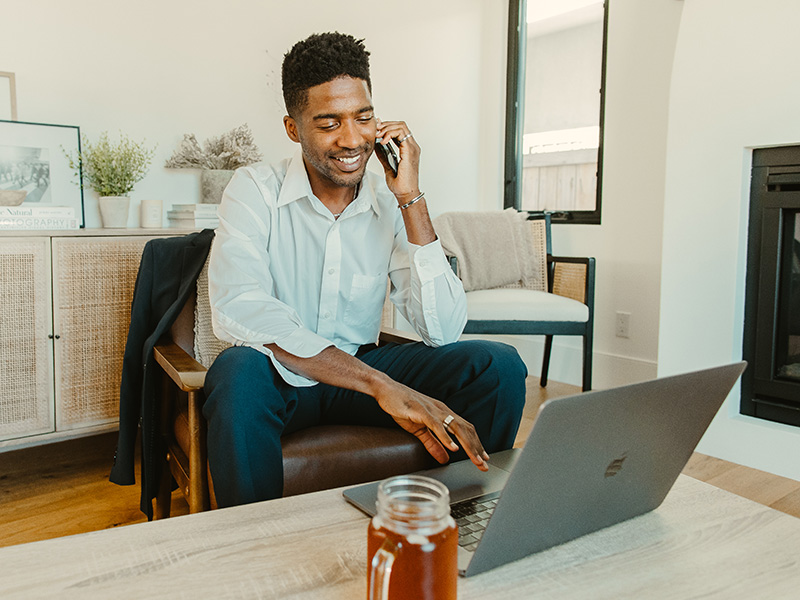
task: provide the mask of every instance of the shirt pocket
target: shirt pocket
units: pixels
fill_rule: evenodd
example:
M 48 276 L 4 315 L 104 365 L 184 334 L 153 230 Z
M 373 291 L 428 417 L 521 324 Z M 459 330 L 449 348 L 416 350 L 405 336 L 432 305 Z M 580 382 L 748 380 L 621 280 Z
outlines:
M 386 295 L 388 278 L 386 274 L 377 276 L 361 274 L 354 274 L 349 296 L 346 300 L 346 304 L 343 319 L 346 324 L 355 328 L 360 332 L 371 335 L 374 331 L 376 337 L 380 327 L 383 306 Z

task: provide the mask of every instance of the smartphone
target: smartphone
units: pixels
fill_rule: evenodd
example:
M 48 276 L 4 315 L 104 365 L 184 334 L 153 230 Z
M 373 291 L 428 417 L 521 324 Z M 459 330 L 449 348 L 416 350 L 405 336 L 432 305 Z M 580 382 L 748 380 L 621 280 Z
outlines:
M 399 160 L 399 158 L 393 146 L 393 142 L 391 140 L 387 145 L 381 144 L 382 138 L 376 138 L 376 145 L 375 143 L 376 152 L 381 152 L 386 159 L 394 175 L 397 176 Z

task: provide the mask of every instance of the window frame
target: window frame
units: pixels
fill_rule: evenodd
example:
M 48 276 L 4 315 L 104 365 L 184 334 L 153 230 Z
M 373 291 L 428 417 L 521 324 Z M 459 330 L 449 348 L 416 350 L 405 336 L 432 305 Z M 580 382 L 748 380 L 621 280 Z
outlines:
M 524 130 L 525 81 L 527 34 L 527 0 L 509 0 L 505 137 L 504 166 L 504 208 L 513 208 L 521 212 L 523 159 L 522 149 Z M 596 205 L 594 211 L 547 211 L 553 223 L 601 224 L 605 102 L 609 0 L 603 0 L 603 34 L 601 64 L 599 134 L 597 169 Z M 531 214 L 541 214 L 541 211 L 525 211 Z

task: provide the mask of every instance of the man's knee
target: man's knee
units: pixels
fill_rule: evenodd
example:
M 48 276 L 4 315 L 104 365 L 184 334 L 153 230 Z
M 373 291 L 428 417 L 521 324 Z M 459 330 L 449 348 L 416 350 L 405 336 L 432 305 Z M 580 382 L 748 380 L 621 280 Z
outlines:
M 459 347 L 458 351 L 473 367 L 477 371 L 497 378 L 499 383 L 508 382 L 506 383 L 520 382 L 524 385 L 524 381 L 527 376 L 527 368 L 514 347 L 508 344 L 489 340 L 467 340 L 452 344 Z
M 206 381 L 206 385 L 214 385 L 218 382 L 229 381 L 236 378 L 240 374 L 258 366 L 262 360 L 268 360 L 266 356 L 252 348 L 244 346 L 232 346 L 222 351 L 216 358 L 208 370 Z
M 525 364 L 514 347 L 504 343 L 486 340 L 474 340 L 481 345 L 481 351 L 487 355 L 487 370 L 496 378 L 500 396 L 507 408 L 521 414 L 525 401 L 525 382 L 528 372 Z
M 284 406 L 276 385 L 275 374 L 268 357 L 254 349 L 247 347 L 231 347 L 221 352 L 209 369 L 205 381 L 204 390 L 206 399 L 203 409 L 205 416 L 210 420 L 215 417 L 233 421 L 243 424 L 252 422 L 257 416 L 254 411 L 262 412 L 270 409 L 270 398 L 274 397 L 276 410 Z

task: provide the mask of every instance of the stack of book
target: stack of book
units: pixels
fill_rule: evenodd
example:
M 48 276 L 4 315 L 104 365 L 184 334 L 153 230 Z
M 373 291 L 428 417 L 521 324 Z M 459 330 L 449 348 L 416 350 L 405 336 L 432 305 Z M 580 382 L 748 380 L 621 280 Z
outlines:
M 81 225 L 75 215 L 75 211 L 73 207 L 47 205 L 23 205 L 16 206 L 0 206 L 0 230 L 55 230 L 78 229 Z
M 192 229 L 217 228 L 219 221 L 217 214 L 218 204 L 173 204 L 171 208 L 167 213 L 171 227 L 186 229 Z

